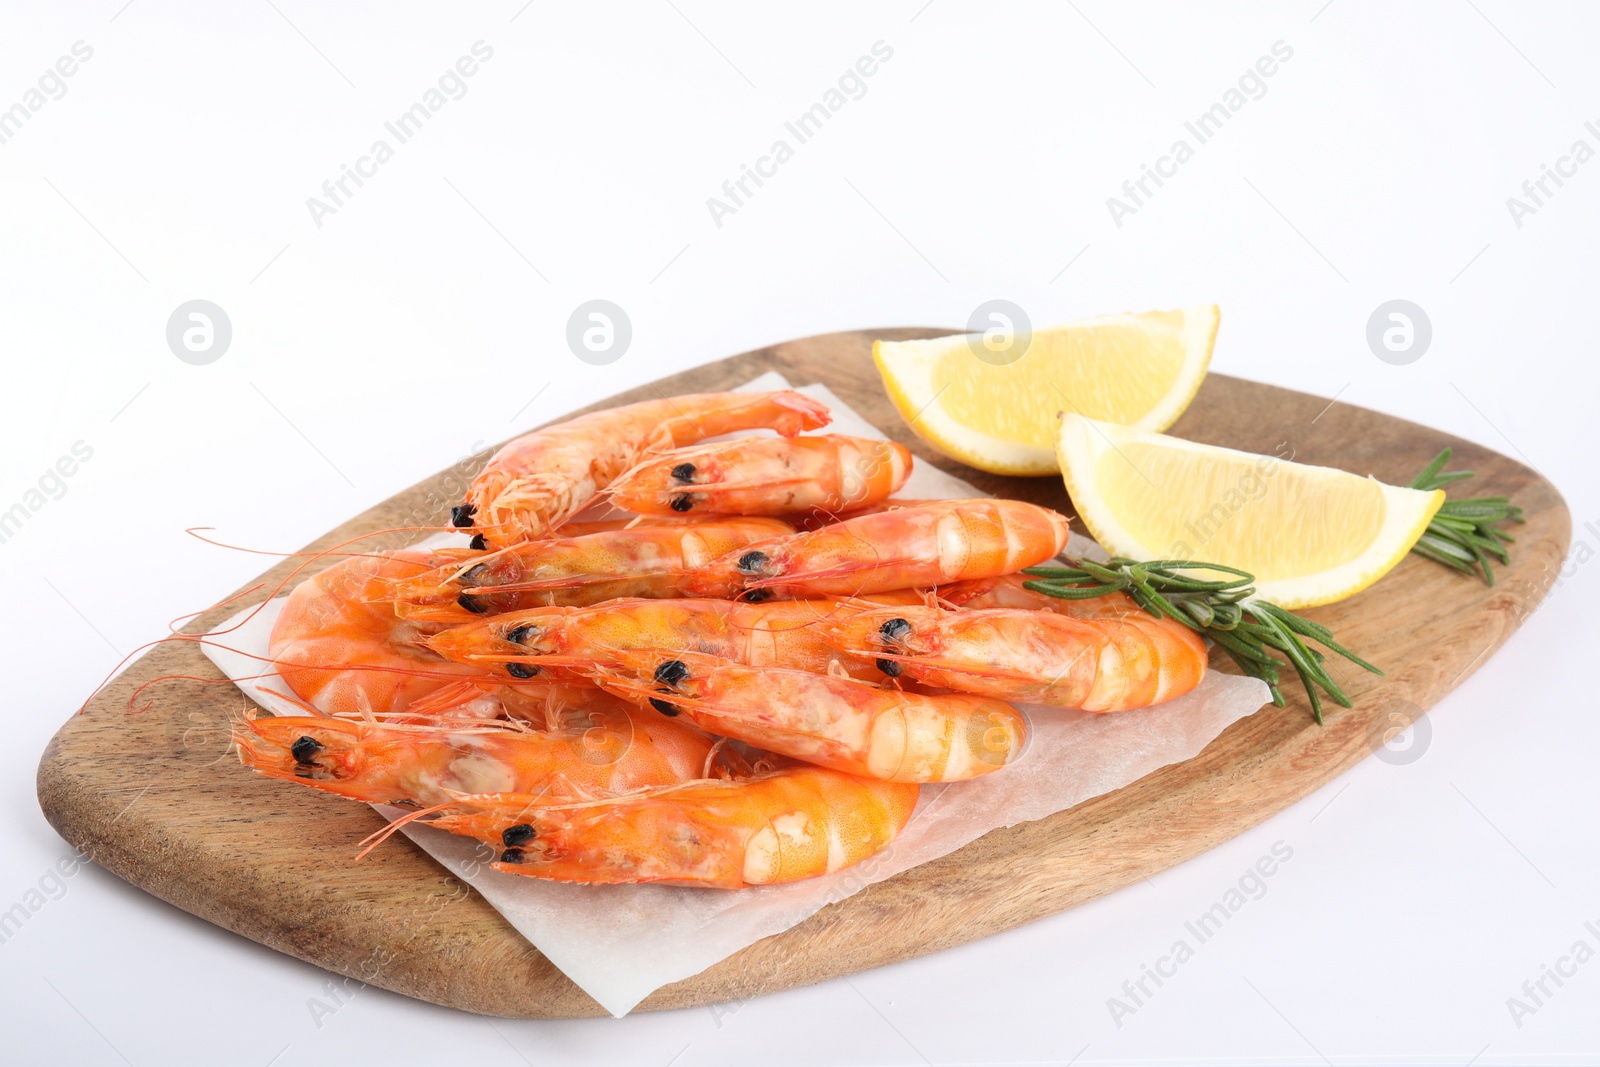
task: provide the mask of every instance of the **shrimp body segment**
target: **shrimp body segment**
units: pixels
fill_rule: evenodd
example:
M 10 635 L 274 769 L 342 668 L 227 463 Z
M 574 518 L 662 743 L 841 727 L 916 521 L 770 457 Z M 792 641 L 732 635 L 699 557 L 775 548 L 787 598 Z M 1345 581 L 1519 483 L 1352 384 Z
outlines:
M 1053 511 L 1019 501 L 991 499 L 937 501 L 871 514 L 738 550 L 696 573 L 689 584 L 701 596 L 848 597 L 1003 575 L 1049 560 L 1062 550 L 1067 538 L 1067 518 Z
M 682 449 L 648 460 L 619 478 L 608 489 L 612 504 L 635 513 L 657 515 L 694 512 L 781 516 L 836 513 L 877 504 L 901 487 L 911 472 L 912 454 L 903 446 L 889 441 L 834 435 L 781 438 L 745 438 Z
M 302 581 L 290 592 L 269 638 L 269 653 L 281 676 L 294 694 L 322 713 L 333 715 L 385 715 L 407 711 L 417 702 L 455 683 L 481 680 L 495 685 L 501 678 L 482 667 L 446 661 L 424 643 L 441 627 L 399 619 L 391 606 L 380 599 L 388 582 L 426 573 L 447 559 L 435 553 L 407 549 L 381 556 L 351 556 Z
M 621 650 L 678 650 L 704 653 L 756 667 L 781 667 L 819 672 L 840 671 L 865 681 L 883 678 L 872 660 L 840 652 L 824 639 L 818 624 L 837 614 L 855 614 L 861 607 L 828 600 L 772 601 L 758 604 L 702 599 L 659 600 L 633 599 L 580 608 L 539 608 L 490 617 L 451 628 L 428 639 L 431 648 L 454 661 L 526 674 L 530 670 L 561 677 L 580 676 L 593 665 L 617 665 L 612 653 Z
M 940 600 L 967 609 L 1009 608 L 1051 612 L 1081 619 L 1121 618 L 1130 615 L 1152 617 L 1126 593 L 1116 592 L 1090 598 L 1074 599 L 1054 597 L 1025 588 L 1026 577 L 1019 574 L 1008 574 L 996 578 L 976 579 L 939 587 L 935 591 Z
M 825 405 L 799 393 L 787 390 L 770 392 L 696 394 L 645 401 L 593 413 L 537 430 L 511 441 L 494 455 L 468 488 L 466 502 L 453 510 L 454 525 L 474 528 L 490 546 L 500 547 L 542 537 L 583 508 L 596 494 L 650 453 L 686 446 L 719 434 L 768 427 L 787 437 L 823 426 L 831 420 Z
M 234 737 L 243 764 L 259 772 L 365 802 L 433 805 L 448 801 L 453 793 L 535 792 L 572 799 L 587 799 L 698 779 L 704 775 L 714 741 L 691 726 L 642 711 L 597 691 L 592 693 L 587 708 L 570 711 L 559 725 L 547 730 L 519 730 L 490 726 L 452 728 L 403 726 L 312 716 L 254 717 L 235 724 Z
M 857 655 L 880 657 L 910 679 L 937 687 L 996 696 L 1015 701 L 1105 712 L 1144 707 L 1187 693 L 1203 680 L 1208 654 L 1199 635 L 1178 622 L 1139 611 L 1111 618 L 1081 619 L 1049 612 L 1002 608 L 948 611 L 935 607 L 897 607 L 872 610 L 827 621 L 818 627 L 827 639 Z
M 721 517 L 711 521 L 607 530 L 574 537 L 525 542 L 493 553 L 451 550 L 444 565 L 388 584 L 385 594 L 401 617 L 447 624 L 539 606 L 596 604 L 621 597 L 673 597 L 689 595 L 684 587 L 686 574 L 747 545 L 791 532 L 789 524 L 770 518 Z
M 478 838 L 501 852 L 497 870 L 547 879 L 591 884 L 654 883 L 731 889 L 796 881 L 843 869 L 882 851 L 909 821 L 919 790 L 917 785 L 869 780 L 818 767 L 794 766 L 750 780 L 706 780 L 644 791 L 631 796 L 573 804 L 550 804 L 545 797 L 506 795 L 464 797 L 432 825 Z
M 820 766 L 886 781 L 933 782 L 965 780 L 988 773 L 1014 760 L 1024 748 L 1027 720 L 1005 701 L 966 694 L 926 695 L 881 688 L 847 678 L 782 668 L 754 668 L 699 653 L 617 652 L 621 671 L 598 671 L 595 678 L 603 688 L 671 715 L 680 713 L 703 729 Z
M 898 498 L 890 498 L 865 507 L 853 508 L 839 513 L 823 512 L 814 512 L 790 518 L 798 530 L 812 530 L 872 514 L 942 502 L 941 498 L 920 499 Z

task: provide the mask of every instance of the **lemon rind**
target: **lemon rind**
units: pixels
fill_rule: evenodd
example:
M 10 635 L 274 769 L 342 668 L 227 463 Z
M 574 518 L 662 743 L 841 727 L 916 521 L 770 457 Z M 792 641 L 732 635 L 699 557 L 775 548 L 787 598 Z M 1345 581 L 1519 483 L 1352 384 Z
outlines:
M 970 334 L 958 334 L 930 339 L 900 342 L 874 341 L 873 357 L 892 403 L 914 433 L 936 451 L 981 470 L 1007 475 L 1040 476 L 1059 472 L 1057 449 L 999 438 L 961 423 L 944 411 L 932 382 L 933 368 L 951 348 L 969 345 Z M 1220 309 L 1214 304 L 1184 308 L 1184 363 L 1163 400 L 1133 423 L 1141 429 L 1163 430 L 1177 420 L 1193 400 L 1208 370 L 1220 321 Z M 1140 313 L 1120 313 L 1073 321 L 1057 328 L 1096 328 L 1138 323 Z
M 1418 540 L 1446 497 L 1442 489 L 1429 492 L 1387 485 L 1368 478 L 1382 488 L 1385 516 L 1377 533 L 1361 553 L 1321 571 L 1263 582 L 1257 586 L 1256 596 L 1291 611 L 1343 600 L 1371 586 L 1401 561 Z M 1065 486 L 1085 527 L 1107 552 L 1136 559 L 1159 558 L 1163 551 L 1139 543 L 1107 508 L 1095 482 L 1100 458 L 1110 449 L 1136 438 L 1147 438 L 1146 432 L 1071 415 L 1064 417 L 1056 443 Z M 1174 449 L 1258 459 L 1250 453 L 1168 437 Z M 1297 463 L 1293 466 L 1324 472 L 1337 479 L 1360 476 L 1336 469 Z M 1206 560 L 1249 570 L 1248 561 Z M 1079 471 L 1077 458 L 1087 470 Z

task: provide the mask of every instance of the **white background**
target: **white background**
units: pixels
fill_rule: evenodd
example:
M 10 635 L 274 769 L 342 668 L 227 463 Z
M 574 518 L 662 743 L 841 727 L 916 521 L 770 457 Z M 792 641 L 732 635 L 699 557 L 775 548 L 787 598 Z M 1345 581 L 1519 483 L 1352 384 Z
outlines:
M 1563 489 L 1585 545 L 1546 604 L 1477 675 L 1433 710 L 1427 748 L 1410 764 L 1371 761 L 1250 833 L 1143 884 L 1047 921 L 918 961 L 723 1008 L 553 1023 L 489 1021 L 368 988 L 318 1023 L 309 1008 L 328 975 L 197 921 L 89 866 L 0 946 L 0 1012 L 11 1054 L 32 1063 L 325 1062 L 627 1063 L 1318 1062 L 1593 1062 L 1600 1057 L 1600 963 L 1592 960 L 1519 1026 L 1506 1003 L 1600 921 L 1592 612 L 1600 507 L 1592 431 L 1600 162 L 1588 163 L 1517 227 L 1505 202 L 1600 120 L 1599 12 L 1579 4 L 1307 2 L 1271 4 L 808 4 L 779 11 L 699 0 L 437 6 L 252 0 L 214 5 L 111 1 L 7 8 L 0 16 L 0 109 L 11 106 L 80 39 L 94 55 L 0 150 L 0 336 L 6 402 L 0 425 L 0 511 L 19 501 L 78 440 L 94 454 L 1 550 L 7 743 L 0 911 L 23 899 L 67 849 L 36 810 L 33 770 L 50 734 L 121 655 L 260 571 L 260 558 L 200 545 L 183 528 L 210 524 L 233 543 L 286 551 L 487 442 L 627 386 L 769 342 L 844 328 L 964 323 L 978 302 L 1003 295 L 1043 321 L 1216 300 L 1225 310 L 1214 368 L 1399 414 L 1522 458 Z M 705 204 L 880 39 L 894 54 L 815 138 L 719 228 Z M 1280 39 L 1294 56 L 1150 201 L 1116 227 L 1105 204 Z M 494 57 L 319 229 L 305 205 L 479 39 Z M 1106 1005 L 1279 840 L 1294 856 L 1153 998 L 1117 1026 Z M 632 317 L 632 347 L 608 368 L 580 363 L 563 340 L 571 310 L 592 297 L 616 301 Z M 1433 321 L 1432 347 L 1407 367 L 1378 361 L 1363 336 L 1372 309 L 1393 297 L 1416 301 Z M 174 307 L 201 297 L 231 316 L 232 347 L 208 367 L 179 362 L 163 336 Z

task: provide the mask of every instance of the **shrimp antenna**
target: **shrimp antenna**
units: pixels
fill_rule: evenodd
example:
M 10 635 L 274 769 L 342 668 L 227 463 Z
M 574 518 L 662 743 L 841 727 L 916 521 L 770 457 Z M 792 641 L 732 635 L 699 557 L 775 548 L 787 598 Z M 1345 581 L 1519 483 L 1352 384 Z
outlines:
M 134 708 L 134 704 L 145 689 L 159 682 L 168 681 L 185 681 L 206 684 L 234 684 L 236 680 L 231 678 L 207 678 L 198 676 L 174 674 L 161 676 L 147 680 L 135 689 L 129 698 L 128 709 L 130 714 L 142 714 L 149 711 L 154 703 L 153 699 L 147 702 L 142 707 Z M 239 680 L 258 680 L 271 677 L 270 673 L 251 676 L 242 676 Z
M 357 863 L 371 851 L 412 821 L 456 805 L 459 801 L 453 798 L 438 804 L 411 812 L 391 821 L 384 827 L 360 841 L 357 845 L 366 845 L 354 858 Z
M 123 662 L 145 649 L 171 642 L 190 642 L 220 649 L 275 668 L 252 675 L 243 675 L 236 678 L 212 678 L 180 674 L 161 675 L 144 681 L 130 695 L 128 705 L 130 713 L 141 714 L 153 707 L 153 700 L 138 709 L 133 706 L 144 690 L 160 681 L 190 681 L 212 684 L 263 680 L 281 676 L 281 668 L 312 670 L 328 670 L 328 665 L 297 663 L 260 655 L 213 640 L 209 635 L 184 634 L 180 633 L 145 643 L 125 656 Z M 364 664 L 339 664 L 339 671 L 358 671 L 414 677 L 473 682 L 479 680 L 449 671 L 392 667 Z M 83 713 L 90 702 L 118 672 L 113 669 L 80 706 L 77 713 Z M 484 676 L 483 682 L 499 684 L 497 679 Z
M 345 548 L 371 538 L 395 533 L 436 532 L 454 529 L 450 527 L 415 526 L 386 528 L 356 535 L 321 551 L 285 553 L 244 547 L 201 536 L 200 531 L 215 529 L 211 527 L 191 527 L 184 532 L 207 544 L 242 552 L 273 556 L 287 559 L 304 558 L 303 562 L 290 571 L 255 608 L 239 618 L 229 627 L 209 632 L 210 635 L 230 632 L 242 626 L 256 615 L 265 604 L 289 586 L 294 578 L 318 560 L 335 556 L 372 558 L 387 560 L 394 558 L 393 552 L 343 552 Z M 199 615 L 237 599 L 241 594 L 236 594 L 217 605 L 192 614 Z
M 132 650 L 97 684 L 77 709 L 76 714 L 82 714 L 93 699 L 120 671 L 127 662 L 142 651 L 173 641 L 185 641 L 211 645 L 250 658 L 266 662 L 273 662 L 260 657 L 207 639 L 208 635 L 195 635 L 179 633 L 144 643 Z M 158 681 L 169 680 L 190 680 L 210 683 L 233 680 L 194 677 L 182 675 L 165 675 L 150 679 L 140 685 L 130 697 L 129 708 L 133 711 L 132 703 L 144 689 Z M 272 676 L 268 673 L 255 676 L 248 676 L 238 680 L 253 680 Z M 141 711 L 150 709 L 148 704 Z
M 395 533 L 440 532 L 461 533 L 454 526 L 413 526 L 385 528 L 356 536 L 331 549 L 317 552 L 286 552 L 253 548 L 229 543 L 213 538 L 202 536 L 202 531 L 214 531 L 216 527 L 206 526 L 185 528 L 185 533 L 207 544 L 239 552 L 285 558 L 307 557 L 313 559 L 333 553 L 337 548 L 371 537 Z M 351 553 L 357 555 L 368 553 Z
M 235 594 L 215 603 L 209 607 L 175 617 L 168 622 L 167 629 L 170 634 L 179 634 L 179 624 L 184 621 L 247 598 L 265 587 L 265 583 L 259 583 L 248 587 Z
M 453 528 L 416 526 L 387 528 L 358 535 L 318 552 L 283 553 L 238 546 L 203 536 L 201 532 L 215 529 L 211 527 L 193 527 L 186 529 L 186 533 L 208 544 L 237 551 L 288 558 L 305 557 L 305 561 L 295 568 L 278 583 L 259 604 L 239 617 L 229 626 L 195 635 L 172 633 L 179 621 L 201 615 L 258 593 L 266 583 L 257 583 L 199 611 L 180 616 L 168 623 L 169 637 L 141 644 L 127 654 L 92 688 L 76 712 L 82 714 L 94 698 L 136 655 L 168 640 L 215 636 L 235 631 L 257 615 L 265 604 L 278 595 L 303 570 L 319 559 L 339 554 L 341 550 L 362 540 L 386 534 L 445 530 Z M 385 559 L 392 557 L 383 553 L 343 553 Z

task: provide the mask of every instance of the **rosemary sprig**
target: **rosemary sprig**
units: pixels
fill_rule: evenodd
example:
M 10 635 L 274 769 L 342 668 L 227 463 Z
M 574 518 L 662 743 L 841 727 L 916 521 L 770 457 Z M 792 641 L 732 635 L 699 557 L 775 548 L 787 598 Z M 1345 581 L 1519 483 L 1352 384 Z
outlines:
M 1480 569 L 1486 583 L 1493 587 L 1495 580 L 1489 557 L 1496 559 L 1503 565 L 1509 564 L 1507 545 L 1516 539 L 1492 524 L 1503 522 L 1524 522 L 1523 509 L 1510 504 L 1507 497 L 1481 497 L 1466 499 L 1446 499 L 1412 551 L 1465 574 L 1471 574 Z M 1445 447 L 1412 483 L 1411 488 L 1431 491 L 1474 476 L 1472 471 L 1444 472 L 1453 450 Z
M 1339 644 L 1328 629 L 1254 596 L 1254 576 L 1237 568 L 1186 560 L 1137 561 L 1119 556 L 1103 564 L 1083 559 L 1069 559 L 1070 567 L 1043 566 L 1026 569 L 1025 588 L 1060 599 L 1088 599 L 1123 591 L 1150 614 L 1172 618 L 1220 645 L 1246 674 L 1267 683 L 1275 706 L 1286 706 L 1280 686 L 1281 662 L 1271 654 L 1276 651 L 1294 668 L 1308 695 L 1316 722 L 1324 722 L 1318 688 L 1343 707 L 1351 707 L 1350 699 L 1323 666 L 1325 655 L 1306 644 L 1308 639 L 1377 675 L 1384 672 Z M 1185 571 L 1210 571 L 1236 576 L 1222 579 L 1192 578 Z

